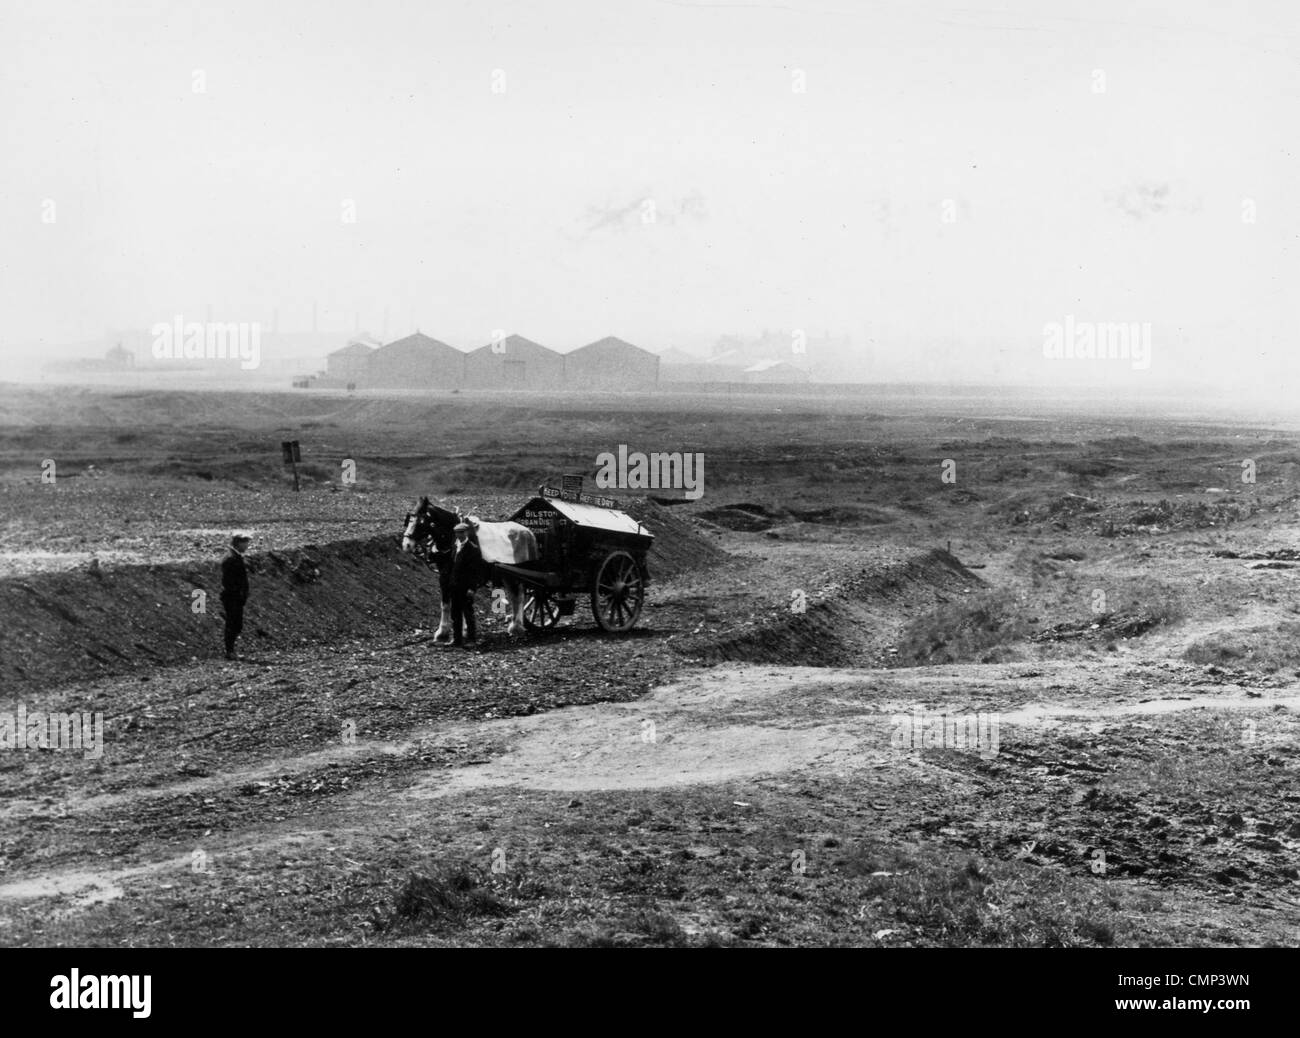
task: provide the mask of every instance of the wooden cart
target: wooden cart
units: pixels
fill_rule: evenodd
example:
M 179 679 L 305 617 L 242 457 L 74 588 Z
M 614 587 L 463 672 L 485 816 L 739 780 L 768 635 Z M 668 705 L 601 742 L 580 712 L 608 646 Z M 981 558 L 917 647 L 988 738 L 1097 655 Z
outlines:
M 578 598 L 588 594 L 594 619 L 607 632 L 625 632 L 634 626 L 643 606 L 650 578 L 645 558 L 655 538 L 641 523 L 615 507 L 612 500 L 545 487 L 509 519 L 531 528 L 538 541 L 539 559 L 523 565 L 496 564 L 522 581 L 527 587 L 524 611 L 524 624 L 534 630 L 554 627 L 562 616 L 572 616 Z

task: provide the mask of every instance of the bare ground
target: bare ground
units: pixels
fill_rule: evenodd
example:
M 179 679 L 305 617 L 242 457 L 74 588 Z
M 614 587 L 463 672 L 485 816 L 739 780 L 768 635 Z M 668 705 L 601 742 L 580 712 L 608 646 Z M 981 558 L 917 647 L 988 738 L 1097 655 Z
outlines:
M 406 462 L 388 463 L 380 486 L 306 495 L 318 526 L 298 540 L 283 486 L 206 481 L 197 499 L 176 471 L 147 484 L 170 510 L 135 516 L 136 553 L 176 546 L 152 568 L 104 554 L 139 500 L 140 461 L 100 462 L 109 475 L 59 486 L 57 507 L 20 473 L 27 441 L 11 444 L 5 540 L 15 570 L 5 583 L 7 692 L 0 708 L 103 710 L 108 736 L 103 759 L 39 750 L 0 754 L 0 941 L 6 944 L 838 944 L 1155 945 L 1295 944 L 1299 924 L 1300 798 L 1295 721 L 1300 692 L 1286 626 L 1294 622 L 1294 574 L 1212 556 L 1215 550 L 1292 547 L 1293 472 L 1280 463 L 1274 484 L 1239 492 L 1233 514 L 1134 506 L 1139 494 L 1157 501 L 1233 462 L 1236 445 L 1220 430 L 1137 427 L 1146 439 L 1078 446 L 1045 429 L 1040 442 L 940 441 L 947 418 L 933 416 L 934 444 L 890 438 L 912 418 L 855 427 L 814 415 L 824 446 L 794 463 L 758 438 L 748 416 L 713 415 L 718 486 L 701 505 L 661 510 L 663 565 L 638 631 L 622 640 L 601 636 L 582 612 L 560 631 L 511 645 L 497 628 L 481 653 L 456 653 L 430 645 L 426 578 L 390 541 L 408 497 Z M 281 516 L 283 565 L 264 568 L 248 663 L 212 660 L 217 618 L 188 611 L 188 572 L 208 580 L 213 532 L 246 517 Z M 997 720 L 997 747 L 898 746 L 900 726 L 916 712 Z M 1005 482 L 973 481 L 967 499 L 915 475 L 960 449 Z M 498 485 L 460 493 L 488 515 L 519 499 Z M 1117 614 L 1155 619 L 1129 638 L 1097 618 Z M 1099 501 L 1112 526 L 1060 502 L 1066 492 Z M 1108 477 L 1044 472 L 1115 457 Z M 310 555 L 321 573 L 301 583 L 295 553 Z M 1136 514 L 1171 526 L 1124 531 Z M 873 468 L 868 495 L 849 455 Z M 147 632 L 179 631 L 167 652 Z M 100 577 L 83 570 L 90 554 L 104 560 Z

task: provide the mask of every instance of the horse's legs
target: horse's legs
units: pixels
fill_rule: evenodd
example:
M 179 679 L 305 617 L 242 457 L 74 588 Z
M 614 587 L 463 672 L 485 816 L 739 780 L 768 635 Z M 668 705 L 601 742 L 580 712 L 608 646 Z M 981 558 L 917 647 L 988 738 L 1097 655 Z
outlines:
M 525 598 L 525 588 L 521 582 L 513 578 L 507 578 L 504 583 L 510 606 L 510 622 L 507 629 L 510 636 L 523 635 L 526 629 L 523 620 L 523 614 Z
M 448 600 L 443 598 L 440 605 L 440 617 L 438 626 L 434 634 L 433 639 L 435 643 L 440 642 L 451 641 L 450 611 Z
M 438 626 L 434 634 L 433 642 L 451 641 L 452 635 L 450 617 L 450 600 L 449 575 L 445 578 L 440 575 L 439 583 L 440 591 L 440 617 Z

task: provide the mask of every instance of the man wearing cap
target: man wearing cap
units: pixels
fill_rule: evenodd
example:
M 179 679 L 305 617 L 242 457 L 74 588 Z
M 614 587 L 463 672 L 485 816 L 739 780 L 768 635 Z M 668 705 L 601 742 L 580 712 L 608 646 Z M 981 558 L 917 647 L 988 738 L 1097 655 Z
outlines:
M 235 642 L 242 630 L 244 607 L 250 592 L 244 555 L 252 539 L 244 534 L 237 534 L 232 538 L 230 553 L 221 561 L 222 583 L 221 599 L 225 617 L 225 654 L 227 659 L 237 659 L 234 650 Z
M 470 541 L 468 536 L 470 528 L 466 522 L 459 522 L 454 529 L 456 541 L 454 545 L 450 576 L 451 610 L 453 645 L 464 646 L 462 632 L 466 633 L 469 644 L 477 641 L 476 624 L 473 608 L 472 590 L 477 581 L 481 567 L 481 555 L 477 545 Z

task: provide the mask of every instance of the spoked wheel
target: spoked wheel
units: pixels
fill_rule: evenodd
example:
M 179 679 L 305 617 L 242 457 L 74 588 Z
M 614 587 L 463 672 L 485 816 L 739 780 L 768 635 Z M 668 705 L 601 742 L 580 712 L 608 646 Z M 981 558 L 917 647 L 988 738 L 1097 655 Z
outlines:
M 615 551 L 605 558 L 598 569 L 591 592 L 591 603 L 594 617 L 601 628 L 609 632 L 621 632 L 629 630 L 635 623 L 641 610 L 645 594 L 645 581 L 637 561 L 626 551 Z
M 560 618 L 560 609 L 558 603 L 546 591 L 535 590 L 527 592 L 523 609 L 523 620 L 526 627 L 531 630 L 551 629 L 557 626 Z

